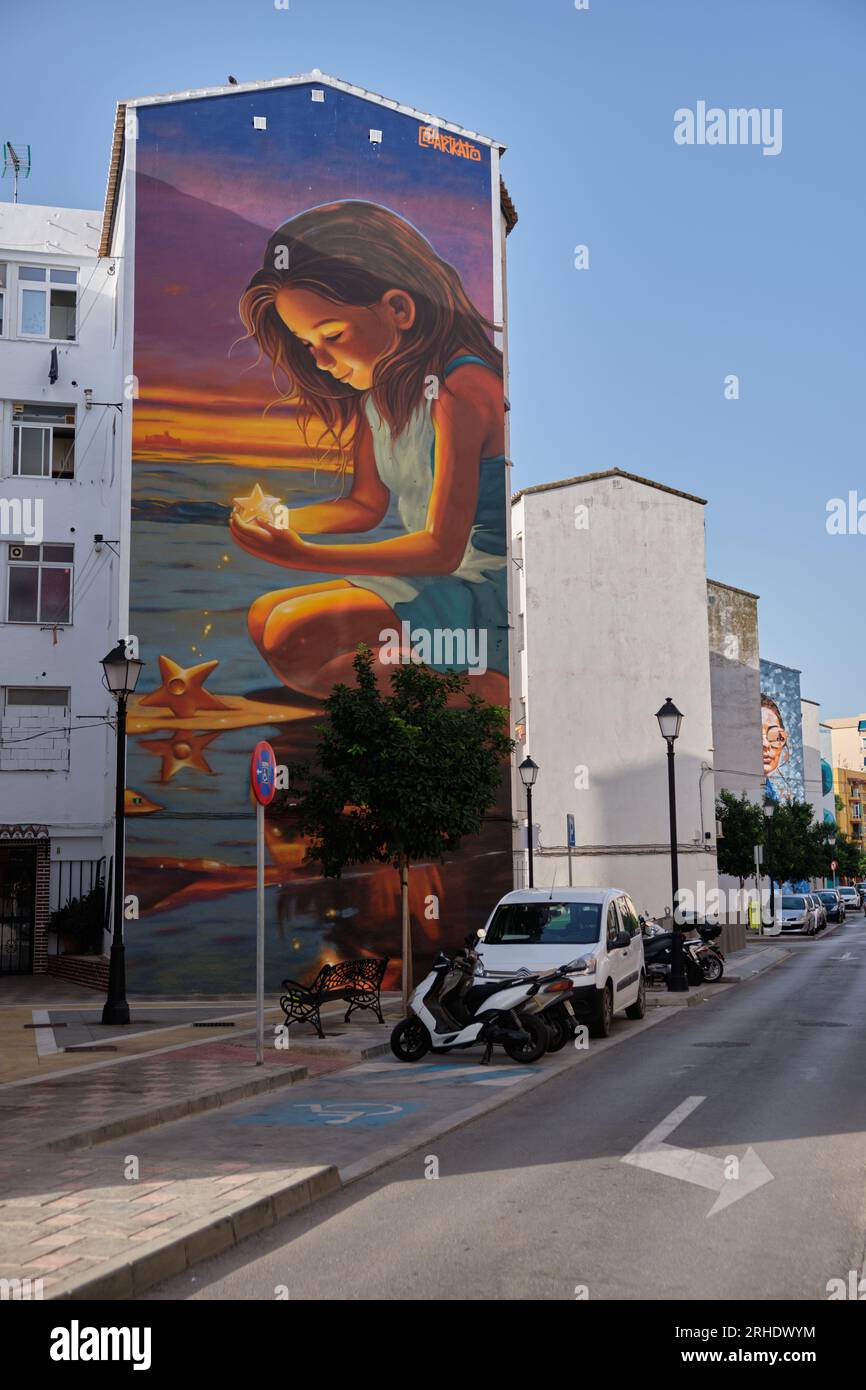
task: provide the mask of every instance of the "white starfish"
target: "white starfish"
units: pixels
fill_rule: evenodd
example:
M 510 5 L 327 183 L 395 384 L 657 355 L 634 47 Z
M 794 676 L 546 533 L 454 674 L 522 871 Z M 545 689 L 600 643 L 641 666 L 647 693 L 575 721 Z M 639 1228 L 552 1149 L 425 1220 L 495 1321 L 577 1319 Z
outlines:
M 268 522 L 272 520 L 275 507 L 279 505 L 279 501 L 277 497 L 265 494 L 257 482 L 248 496 L 244 497 L 234 497 L 232 501 L 241 521 L 248 521 L 260 516 L 264 517 Z

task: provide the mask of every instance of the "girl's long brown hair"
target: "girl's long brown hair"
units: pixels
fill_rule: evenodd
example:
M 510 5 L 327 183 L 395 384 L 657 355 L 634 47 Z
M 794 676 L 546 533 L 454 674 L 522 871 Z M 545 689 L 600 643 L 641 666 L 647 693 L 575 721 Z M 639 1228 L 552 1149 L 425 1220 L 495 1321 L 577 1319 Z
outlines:
M 410 223 L 385 208 L 360 200 L 345 200 L 310 209 L 284 223 L 270 238 L 261 269 L 255 273 L 240 299 L 239 312 L 248 337 L 257 340 L 261 355 L 270 357 L 281 400 L 298 405 L 305 438 L 310 421 L 317 416 L 342 455 L 362 416 L 364 396 L 318 368 L 308 348 L 295 338 L 278 315 L 274 301 L 279 289 L 289 287 L 311 291 L 336 303 L 368 307 L 378 303 L 389 289 L 401 289 L 412 296 L 416 311 L 413 326 L 401 335 L 397 350 L 377 364 L 369 394 L 396 437 L 424 398 L 425 378 L 434 374 L 444 388 L 446 364 L 462 349 L 479 357 L 502 376 L 502 355 L 488 337 L 496 326 L 482 316 L 469 299 L 456 269 L 439 257 L 426 239 Z

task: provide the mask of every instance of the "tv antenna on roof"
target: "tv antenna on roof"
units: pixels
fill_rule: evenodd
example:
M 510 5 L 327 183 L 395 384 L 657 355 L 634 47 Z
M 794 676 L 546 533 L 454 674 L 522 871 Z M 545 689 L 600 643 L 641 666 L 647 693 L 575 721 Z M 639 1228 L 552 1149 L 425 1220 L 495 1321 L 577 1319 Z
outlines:
M 5 141 L 3 148 L 4 161 L 2 173 L 4 177 L 11 170 L 13 174 L 13 203 L 18 203 L 18 194 L 19 178 L 22 173 L 28 178 L 31 168 L 31 151 L 30 146 L 13 145 L 11 141 Z

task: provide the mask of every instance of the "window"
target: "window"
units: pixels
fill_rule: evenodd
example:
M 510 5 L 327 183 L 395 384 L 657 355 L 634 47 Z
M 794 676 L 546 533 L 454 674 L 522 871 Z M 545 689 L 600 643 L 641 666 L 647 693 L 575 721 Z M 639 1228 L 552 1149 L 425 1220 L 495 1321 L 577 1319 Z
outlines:
M 62 341 L 74 341 L 76 337 L 78 271 L 23 265 L 18 268 L 19 296 L 18 336 L 44 338 Z
M 6 693 L 6 705 L 7 711 L 11 706 L 47 707 L 61 711 L 67 710 L 69 705 L 69 688 L 40 687 L 31 688 L 21 687 L 8 687 Z
M 608 910 L 607 919 L 607 944 L 609 949 L 614 947 L 618 936 L 620 932 L 620 927 L 615 906 L 611 903 Z
M 7 618 L 10 622 L 56 624 L 69 624 L 71 619 L 73 545 L 45 543 L 41 545 L 9 545 Z
M 8 687 L 2 702 L 2 719 L 0 723 L 0 771 L 68 771 L 70 723 L 69 716 L 69 688 L 35 687 Z
M 617 900 L 624 930 L 633 938 L 640 936 L 641 932 L 640 924 L 637 912 L 630 898 L 625 896 Z
M 499 905 L 485 936 L 486 944 L 521 945 L 590 945 L 598 943 L 601 910 L 599 903 L 567 903 L 546 902 L 526 904 L 516 903 Z
M 0 262 L 0 338 L 3 334 L 5 316 L 6 275 L 7 268 L 5 263 Z
M 71 479 L 74 475 L 75 431 L 75 406 L 14 403 L 13 408 L 13 436 L 12 471 L 14 476 L 47 477 L 58 479 Z

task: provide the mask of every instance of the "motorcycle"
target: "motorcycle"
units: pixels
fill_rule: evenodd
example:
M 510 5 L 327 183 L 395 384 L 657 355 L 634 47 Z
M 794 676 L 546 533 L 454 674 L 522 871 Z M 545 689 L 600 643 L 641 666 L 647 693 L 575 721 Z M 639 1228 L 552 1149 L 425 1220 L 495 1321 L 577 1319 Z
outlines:
M 721 979 L 724 972 L 725 955 L 719 946 L 715 944 L 717 939 L 721 934 L 721 925 L 696 925 L 694 928 L 705 948 L 705 952 L 699 957 L 704 980 L 708 982 L 716 982 Z
M 440 952 L 435 958 L 430 972 L 414 991 L 409 1001 L 410 1015 L 397 1024 L 390 1036 L 391 1051 L 402 1062 L 417 1062 L 430 1051 L 445 1052 L 470 1047 L 481 1042 L 486 1044 L 482 1063 L 489 1063 L 495 1043 L 499 1043 L 512 1060 L 525 1064 L 535 1063 L 549 1047 L 550 1033 L 537 1012 L 518 1014 L 517 1010 L 540 990 L 539 978 L 528 974 L 508 980 L 474 983 L 473 978 L 478 958 L 471 946 L 467 946 L 451 958 Z
M 663 931 L 644 937 L 644 955 L 647 979 L 648 983 L 666 983 L 671 971 L 671 961 L 673 932 Z M 683 950 L 686 978 L 690 986 L 704 983 L 703 956 L 707 949 L 702 942 L 683 940 Z

